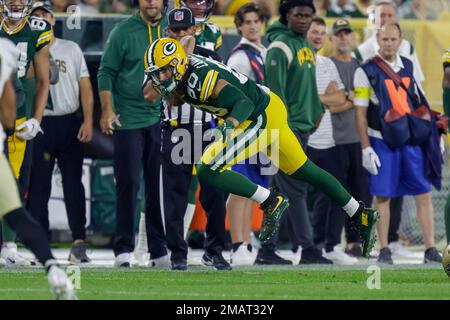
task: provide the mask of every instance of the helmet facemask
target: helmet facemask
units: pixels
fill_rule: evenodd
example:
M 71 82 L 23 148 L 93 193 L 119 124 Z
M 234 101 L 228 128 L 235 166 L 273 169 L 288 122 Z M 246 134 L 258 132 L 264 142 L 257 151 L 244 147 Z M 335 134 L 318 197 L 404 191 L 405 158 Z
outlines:
M 0 0 L 0 12 L 3 16 L 5 18 L 12 20 L 20 20 L 26 18 L 30 14 L 32 6 L 32 0 Z

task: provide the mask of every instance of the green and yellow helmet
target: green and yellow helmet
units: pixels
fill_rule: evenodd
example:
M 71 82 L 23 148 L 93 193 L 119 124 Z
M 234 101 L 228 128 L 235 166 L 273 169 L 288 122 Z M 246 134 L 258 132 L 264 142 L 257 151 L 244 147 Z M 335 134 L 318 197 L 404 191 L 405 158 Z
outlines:
M 144 59 L 145 73 L 147 77 L 151 80 L 153 84 L 160 92 L 163 97 L 174 91 L 182 79 L 186 72 L 187 62 L 187 56 L 183 47 L 179 41 L 171 38 L 160 38 L 153 42 L 146 51 Z M 164 81 L 159 81 L 159 74 L 167 68 L 172 68 L 172 75 L 171 79 Z

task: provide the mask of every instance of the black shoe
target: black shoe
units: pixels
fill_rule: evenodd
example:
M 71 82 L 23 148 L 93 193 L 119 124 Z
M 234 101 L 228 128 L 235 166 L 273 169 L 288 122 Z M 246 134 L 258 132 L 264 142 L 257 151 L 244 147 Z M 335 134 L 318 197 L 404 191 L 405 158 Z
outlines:
M 292 261 L 285 259 L 278 255 L 275 251 L 269 250 L 264 250 L 260 249 L 258 252 L 255 262 L 256 265 L 292 265 Z
M 75 264 L 82 263 L 88 263 L 92 260 L 87 256 L 86 251 L 86 247 L 84 242 L 80 242 L 75 244 L 74 244 L 71 249 L 68 260 L 73 263 Z
M 432 248 L 427 249 L 424 254 L 424 263 L 442 263 L 442 257 L 435 247 L 430 247 Z
M 232 270 L 232 268 L 229 263 L 225 260 L 222 254 L 218 254 L 212 255 L 205 253 L 202 257 L 202 262 L 205 266 L 209 266 L 213 267 L 217 270 Z
M 355 242 L 350 250 L 347 246 L 345 249 L 345 253 L 353 257 L 360 258 L 358 257 L 362 257 L 362 251 L 361 244 L 356 242 L 356 244 Z
M 377 262 L 387 264 L 393 264 L 392 255 L 391 251 L 388 246 L 380 250 Z
M 321 252 L 317 249 L 316 248 L 312 248 L 310 249 L 302 250 L 301 257 L 299 264 L 333 264 L 333 262 L 332 261 L 328 259 L 323 257 Z
M 187 270 L 187 261 L 185 260 L 180 260 L 176 261 L 171 261 L 171 270 L 174 270 L 183 271 Z

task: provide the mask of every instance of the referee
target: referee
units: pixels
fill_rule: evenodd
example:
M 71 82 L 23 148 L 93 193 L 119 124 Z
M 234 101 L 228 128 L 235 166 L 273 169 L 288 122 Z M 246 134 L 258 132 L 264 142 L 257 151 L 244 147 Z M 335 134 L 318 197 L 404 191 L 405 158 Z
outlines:
M 211 128 L 216 123 L 211 114 L 193 108 L 187 103 L 180 106 L 165 106 L 162 133 L 162 154 L 164 211 L 166 227 L 166 239 L 168 247 L 172 252 L 171 256 L 172 270 L 187 270 L 187 246 L 184 236 L 183 224 L 185 211 L 188 203 L 188 194 L 192 176 L 193 164 L 197 162 L 207 144 L 203 143 L 203 132 Z M 224 192 L 206 185 L 201 185 L 200 201 L 207 214 L 208 221 L 206 228 L 207 235 L 204 255 L 202 259 L 203 263 L 219 270 L 231 270 L 230 264 L 222 257 L 222 252 L 225 241 L 225 219 L 226 211 L 225 204 L 226 198 Z M 182 7 L 171 10 L 168 15 L 169 25 L 169 36 L 179 40 L 185 36 L 195 36 L 195 23 L 191 9 Z M 172 159 L 172 154 L 179 155 L 175 148 L 179 148 L 179 143 L 186 145 L 185 140 L 188 136 L 191 154 L 184 154 L 179 158 Z M 193 53 L 221 61 L 220 57 L 212 51 L 196 46 Z
M 45 134 L 35 136 L 33 149 L 30 183 L 29 208 L 30 212 L 49 234 L 49 220 L 48 203 L 51 192 L 51 178 L 56 159 L 61 172 L 64 195 L 69 224 L 74 242 L 68 259 L 73 263 L 82 263 L 91 261 L 86 254 L 86 248 L 84 242 L 86 234 L 85 226 L 86 222 L 85 192 L 82 183 L 83 147 L 82 143 L 87 143 L 92 139 L 93 123 L 93 94 L 89 74 L 83 54 L 79 46 L 74 42 L 53 37 L 50 44 L 50 54 L 59 67 L 59 83 L 50 86 L 50 92 L 48 102 L 41 125 Z M 51 3 L 47 2 L 36 2 L 33 8 L 32 15 L 45 19 L 53 26 L 56 24 Z M 81 97 L 83 116 L 83 123 L 78 115 L 79 103 Z

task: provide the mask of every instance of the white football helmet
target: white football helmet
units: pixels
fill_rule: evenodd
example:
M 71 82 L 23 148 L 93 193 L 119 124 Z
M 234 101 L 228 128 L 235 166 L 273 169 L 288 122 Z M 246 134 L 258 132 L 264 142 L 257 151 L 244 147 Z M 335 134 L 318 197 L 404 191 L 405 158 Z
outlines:
M 0 12 L 3 16 L 5 18 L 13 20 L 20 20 L 26 18 L 30 14 L 33 3 L 33 0 L 0 0 Z

